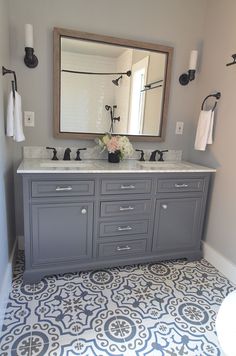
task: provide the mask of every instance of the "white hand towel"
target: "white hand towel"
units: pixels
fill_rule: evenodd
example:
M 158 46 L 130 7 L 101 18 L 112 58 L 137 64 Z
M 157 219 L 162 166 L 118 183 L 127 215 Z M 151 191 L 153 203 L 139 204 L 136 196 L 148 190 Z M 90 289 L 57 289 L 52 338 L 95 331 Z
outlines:
M 22 115 L 21 102 L 21 96 L 15 91 L 14 110 L 14 133 L 13 138 L 16 142 L 20 142 L 25 140 L 25 137 L 23 131 Z
M 213 140 L 212 137 L 213 133 L 214 115 L 214 111 L 211 110 L 207 111 L 202 110 L 200 113 L 197 129 L 195 143 L 195 149 L 198 150 L 205 151 L 207 143 L 208 144 L 212 144 Z
M 8 101 L 7 113 L 6 132 L 7 136 L 12 137 L 13 137 L 14 133 L 14 103 L 13 98 L 13 94 L 12 90 L 9 94 Z
M 214 111 L 212 111 L 210 122 L 210 124 L 208 136 L 207 144 L 212 144 L 213 142 L 213 134 L 214 118 Z
M 20 142 L 25 140 L 25 137 L 23 131 L 22 115 L 21 102 L 21 98 L 19 94 L 15 91 L 15 98 L 14 98 L 12 90 L 9 95 L 8 101 L 7 116 L 7 128 L 6 132 L 7 136 L 12 137 L 16 142 Z

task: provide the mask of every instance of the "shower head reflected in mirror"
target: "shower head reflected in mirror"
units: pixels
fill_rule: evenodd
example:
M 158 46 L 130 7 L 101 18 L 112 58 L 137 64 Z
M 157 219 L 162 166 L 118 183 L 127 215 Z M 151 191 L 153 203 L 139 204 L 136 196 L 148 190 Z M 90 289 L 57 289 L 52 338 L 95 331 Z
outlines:
M 111 106 L 107 105 L 105 105 L 105 108 L 108 112 L 111 108 L 112 110 Z
M 130 69 L 129 71 L 123 73 L 118 73 L 116 74 L 121 74 L 117 79 L 113 80 L 112 81 L 113 84 L 117 86 L 119 86 L 119 80 L 122 79 L 122 74 L 124 75 L 128 75 L 126 76 L 130 77 L 132 73 Z
M 122 74 L 121 76 L 114 80 L 112 80 L 112 83 L 117 86 L 119 86 L 119 80 L 122 79 Z

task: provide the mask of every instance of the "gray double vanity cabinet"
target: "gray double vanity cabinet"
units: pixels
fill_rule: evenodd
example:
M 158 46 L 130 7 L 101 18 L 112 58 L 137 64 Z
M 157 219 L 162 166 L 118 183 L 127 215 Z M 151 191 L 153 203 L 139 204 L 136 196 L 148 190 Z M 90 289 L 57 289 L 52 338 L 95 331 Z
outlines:
M 214 170 L 188 163 L 178 162 L 171 164 L 167 162 L 142 165 L 137 162 L 126 162 L 116 165 L 101 161 L 87 162 L 66 167 L 60 166 L 50 166 L 50 161 L 30 160 L 25 160 L 21 164 L 17 172 L 23 175 L 25 255 L 26 261 L 24 277 L 25 281 L 31 283 L 38 281 L 46 275 L 92 269 L 99 269 L 107 267 L 129 264 L 180 258 L 197 259 L 201 257 L 201 251 L 200 247 L 210 176 Z

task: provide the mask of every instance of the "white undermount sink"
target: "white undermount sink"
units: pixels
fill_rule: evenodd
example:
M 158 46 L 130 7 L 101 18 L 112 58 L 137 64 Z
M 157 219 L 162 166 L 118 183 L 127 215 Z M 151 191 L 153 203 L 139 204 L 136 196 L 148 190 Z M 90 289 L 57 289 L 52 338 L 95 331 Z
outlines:
M 154 162 L 150 162 L 140 162 L 139 165 L 143 168 L 149 169 L 152 170 L 160 169 L 173 170 L 178 168 L 179 169 L 189 168 L 190 166 L 180 161 L 174 162 L 167 162 L 169 161 L 162 162 L 158 161 Z
M 90 166 L 90 164 L 89 162 L 79 161 L 58 161 L 51 161 L 53 160 L 49 161 L 41 162 L 40 165 L 43 168 L 85 168 L 89 166 Z

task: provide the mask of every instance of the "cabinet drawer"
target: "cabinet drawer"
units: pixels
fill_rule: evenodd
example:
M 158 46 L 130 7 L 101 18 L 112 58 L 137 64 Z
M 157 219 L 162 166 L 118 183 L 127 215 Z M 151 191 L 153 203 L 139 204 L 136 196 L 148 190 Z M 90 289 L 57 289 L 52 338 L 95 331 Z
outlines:
M 161 193 L 168 192 L 198 192 L 203 191 L 204 181 L 203 179 L 167 179 L 163 180 L 159 179 L 158 182 L 157 191 Z
M 124 180 L 120 179 L 122 180 L 102 180 L 101 193 L 104 194 L 142 194 L 149 193 L 151 192 L 152 180 L 150 179 L 136 180 L 130 179 Z
M 117 257 L 125 255 L 130 255 L 130 254 L 134 255 L 138 253 L 143 253 L 146 251 L 146 247 L 147 243 L 145 239 L 141 239 L 143 240 L 139 240 L 133 241 L 131 240 L 123 242 L 103 243 L 98 245 L 98 253 L 99 257 L 108 257 L 115 256 Z
M 74 181 L 33 181 L 32 184 L 32 197 L 41 197 L 58 196 L 62 196 L 85 195 L 94 195 L 94 181 L 78 181 L 72 180 Z
M 146 214 L 150 213 L 151 209 L 151 201 L 149 200 L 136 200 L 132 201 L 128 201 L 108 202 L 101 202 L 100 211 L 100 217 L 119 216 L 132 216 L 135 214 Z
M 108 223 L 109 222 L 104 222 L 100 223 L 100 227 L 99 232 L 100 237 L 113 236 L 125 235 L 142 234 L 147 234 L 148 232 L 148 227 L 149 221 L 147 220 L 139 220 L 137 221 L 124 221 Z

